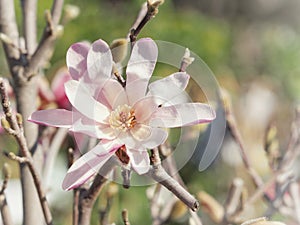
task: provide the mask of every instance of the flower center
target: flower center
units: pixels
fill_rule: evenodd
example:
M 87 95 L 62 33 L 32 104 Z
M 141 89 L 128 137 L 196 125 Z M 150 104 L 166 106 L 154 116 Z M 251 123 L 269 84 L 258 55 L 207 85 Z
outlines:
M 110 113 L 109 119 L 109 123 L 111 127 L 111 128 L 125 132 L 126 131 L 134 127 L 136 123 L 136 120 L 134 111 L 131 107 L 126 104 L 125 105 L 121 105 L 116 108 L 115 110 Z

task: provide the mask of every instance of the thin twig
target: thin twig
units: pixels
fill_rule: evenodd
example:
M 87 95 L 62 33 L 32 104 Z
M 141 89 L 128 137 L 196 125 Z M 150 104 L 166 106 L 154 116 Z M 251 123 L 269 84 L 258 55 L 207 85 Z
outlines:
M 242 160 L 244 164 L 256 187 L 259 187 L 263 185 L 263 180 L 252 166 L 246 152 L 242 137 L 238 128 L 233 111 L 231 107 L 229 96 L 226 96 L 225 93 L 222 93 L 222 97 L 223 99 L 227 104 L 225 105 L 225 109 L 227 124 L 232 136 L 239 146 L 239 148 Z
M 123 209 L 122 212 L 122 218 L 124 225 L 130 225 L 128 213 L 127 209 Z
M 79 216 L 78 224 L 81 225 L 89 225 L 90 223 L 91 214 L 93 206 L 98 196 L 104 185 L 107 180 L 106 176 L 111 172 L 116 165 L 119 165 L 119 160 L 114 156 L 112 156 L 101 168 L 96 175 L 96 176 L 92 184 L 88 190 L 82 189 L 80 193 L 79 212 Z
M 147 175 L 164 186 L 168 189 L 184 203 L 188 206 L 191 210 L 196 211 L 199 209 L 199 202 L 185 189 L 173 178 L 167 174 L 163 167 L 162 167 L 160 158 L 159 157 L 158 149 L 153 149 L 152 152 L 151 160 L 153 164 L 153 165 L 148 172 Z
M 0 94 L 2 98 L 2 105 L 6 120 L 8 121 L 11 127 L 16 133 L 15 138 L 20 147 L 20 151 L 23 157 L 27 158 L 26 164 L 26 166 L 27 164 L 31 174 L 38 194 L 40 203 L 42 207 L 43 212 L 47 225 L 51 225 L 52 223 L 52 218 L 49 206 L 47 201 L 46 196 L 42 188 L 41 181 L 41 180 L 35 168 L 31 154 L 28 148 L 26 140 L 23 131 L 19 126 L 18 122 L 16 118 L 12 113 L 12 111 L 10 107 L 10 103 L 4 83 L 3 78 L 0 78 Z
M 153 18 L 154 18 L 157 13 L 158 13 L 158 6 L 164 2 L 162 0 L 158 0 L 153 2 L 149 0 L 147 2 L 147 11 L 143 18 L 141 19 L 140 19 L 145 11 L 144 6 L 145 8 L 144 4 L 142 7 L 139 14 L 137 19 L 132 28 L 129 35 L 130 41 L 133 47 L 138 35 L 141 31 L 144 26 Z
M 6 189 L 8 184 L 8 181 L 10 177 L 10 169 L 8 165 L 8 164 L 5 163 L 3 167 L 3 173 L 4 177 L 2 185 L 0 189 L 0 209 L 3 225 L 13 225 L 11 213 L 7 203 L 5 192 Z

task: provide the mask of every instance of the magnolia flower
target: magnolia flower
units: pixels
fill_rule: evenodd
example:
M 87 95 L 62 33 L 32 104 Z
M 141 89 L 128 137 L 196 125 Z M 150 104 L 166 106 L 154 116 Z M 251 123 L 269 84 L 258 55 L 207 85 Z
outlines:
M 189 75 L 183 72 L 174 73 L 167 77 L 148 84 L 156 63 L 158 52 L 157 46 L 153 40 L 147 38 L 138 40 L 133 48 L 126 70 L 126 85 L 121 85 L 112 75 L 114 64 L 109 46 L 102 40 L 95 41 L 91 46 L 84 43 L 77 43 L 71 46 L 67 53 L 67 64 L 72 80 L 65 83 L 65 92 L 73 107 L 73 111 L 62 109 L 45 110 L 34 112 L 29 119 L 33 122 L 50 126 L 67 128 L 76 133 L 82 133 L 100 139 L 99 143 L 75 162 L 68 171 L 62 185 L 64 189 L 69 190 L 77 187 L 89 180 L 119 149 L 124 150 L 129 158 L 128 164 L 139 174 L 146 174 L 150 167 L 149 156 L 147 150 L 158 146 L 165 142 L 168 134 L 164 128 L 178 127 L 208 122 L 215 118 L 215 114 L 212 108 L 208 105 L 200 103 L 188 103 L 176 104 L 178 97 L 182 96 L 189 80 Z

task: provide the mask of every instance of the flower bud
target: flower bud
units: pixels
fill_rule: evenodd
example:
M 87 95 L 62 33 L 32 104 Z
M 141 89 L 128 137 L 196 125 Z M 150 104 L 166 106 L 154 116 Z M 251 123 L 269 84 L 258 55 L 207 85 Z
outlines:
M 114 62 L 117 63 L 122 62 L 125 58 L 127 54 L 128 44 L 128 40 L 124 38 L 119 38 L 121 39 L 116 39 L 111 43 L 110 48 L 112 53 L 113 59 Z
M 19 113 L 16 114 L 16 119 L 18 124 L 21 125 L 23 124 L 23 118 L 21 114 Z
M 201 206 L 206 213 L 208 214 L 212 221 L 216 222 L 214 223 L 219 223 L 223 220 L 224 214 L 224 209 L 222 205 L 218 202 L 210 195 L 207 193 L 203 191 L 200 191 L 197 196 L 200 202 Z
M 9 179 L 11 176 L 11 170 L 8 164 L 6 163 L 4 163 L 2 170 L 3 175 L 5 179 Z
M 186 214 L 188 210 L 187 211 L 187 207 L 182 201 L 178 200 L 177 200 L 173 206 L 172 210 L 170 214 L 170 218 L 171 220 L 175 220 L 175 221 L 180 219 L 181 218 Z
M 4 129 L 8 129 L 11 128 L 9 123 L 5 118 L 1 118 L 1 125 Z
M 78 6 L 70 4 L 66 4 L 64 7 L 64 19 L 65 21 L 69 21 L 74 19 L 78 17 L 80 13 L 80 8 Z
M 266 133 L 265 140 L 264 148 L 266 152 L 269 162 L 269 163 L 273 168 L 276 167 L 277 167 L 279 159 L 281 156 L 279 149 L 279 142 L 277 136 L 277 127 L 271 124 L 268 128 Z
M 110 183 L 109 184 L 106 192 L 107 198 L 111 198 L 115 196 L 118 192 L 119 189 L 117 184 L 112 182 Z

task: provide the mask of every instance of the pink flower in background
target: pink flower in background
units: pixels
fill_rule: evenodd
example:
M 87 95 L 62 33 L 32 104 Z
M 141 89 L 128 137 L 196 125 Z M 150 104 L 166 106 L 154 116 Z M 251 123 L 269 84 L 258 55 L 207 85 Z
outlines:
M 189 75 L 183 72 L 174 73 L 167 77 L 148 84 L 156 63 L 158 52 L 156 44 L 153 40 L 147 38 L 138 40 L 132 50 L 131 56 L 126 69 L 126 84 L 124 88 L 111 74 L 114 64 L 109 46 L 103 40 L 98 40 L 90 46 L 84 43 L 77 43 L 71 46 L 67 54 L 67 64 L 72 79 L 65 84 L 65 93 L 74 109 L 70 111 L 62 109 L 45 110 L 34 112 L 28 120 L 45 125 L 67 128 L 74 132 L 81 133 L 100 139 L 99 143 L 75 162 L 68 171 L 63 183 L 63 188 L 69 190 L 77 187 L 84 183 L 99 170 L 118 149 L 122 148 L 127 153 L 131 167 L 139 174 L 147 173 L 150 167 L 149 156 L 147 150 L 158 146 L 165 142 L 168 134 L 164 128 L 178 127 L 208 122 L 215 118 L 214 110 L 208 105 L 200 103 L 187 103 L 177 104 L 174 100 L 183 94 L 189 80 Z
M 68 68 L 63 67 L 57 71 L 51 83 L 51 89 L 55 97 L 55 100 L 59 108 L 70 109 L 71 107 L 71 105 L 67 97 L 65 92 L 64 85 L 67 81 L 71 80 L 72 78 L 67 69 Z

